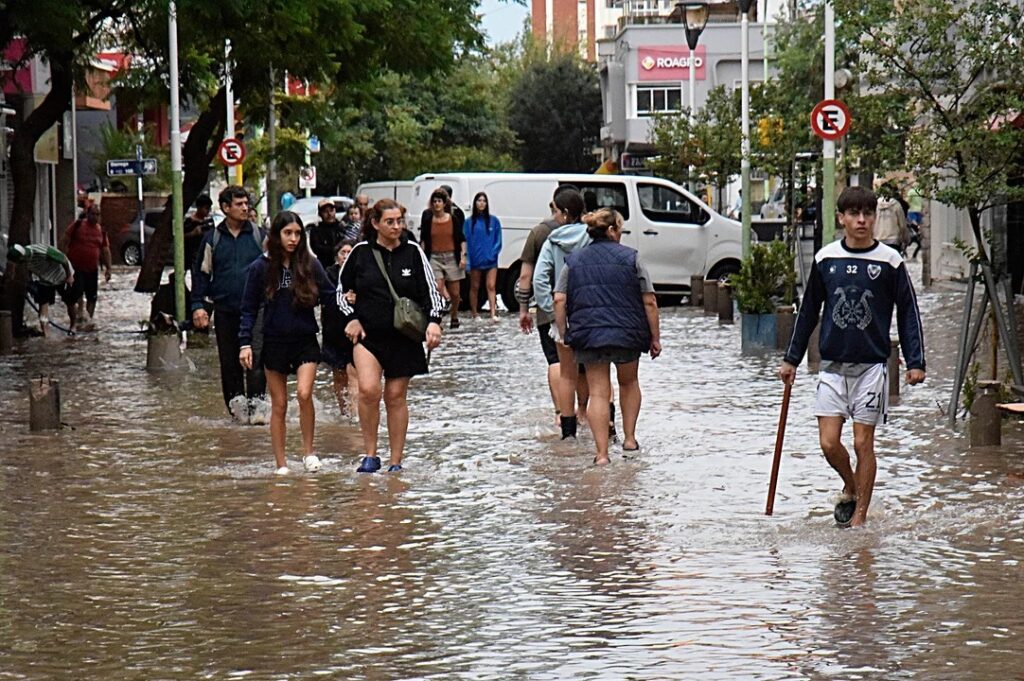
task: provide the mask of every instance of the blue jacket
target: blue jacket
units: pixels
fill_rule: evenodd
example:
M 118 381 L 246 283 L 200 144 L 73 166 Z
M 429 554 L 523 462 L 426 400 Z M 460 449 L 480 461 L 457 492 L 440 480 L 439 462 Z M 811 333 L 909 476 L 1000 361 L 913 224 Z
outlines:
M 277 291 L 272 300 L 267 300 L 265 286 L 269 260 L 265 255 L 252 263 L 247 269 L 241 311 L 239 338 L 242 347 L 251 345 L 253 329 L 260 307 L 264 305 L 263 330 L 265 337 L 275 338 L 300 338 L 304 336 L 315 336 L 319 330 L 313 307 L 295 305 L 291 287 L 291 274 L 289 269 L 283 268 Z M 320 305 L 334 304 L 335 288 L 328 278 L 325 271 L 315 257 L 312 261 Z
M 537 307 L 549 314 L 553 314 L 553 290 L 565 261 L 566 255 L 591 243 L 592 239 L 587 233 L 585 223 L 576 223 L 559 227 L 551 232 L 540 251 L 533 275 L 533 289 Z
M 246 279 L 246 268 L 263 254 L 262 244 L 264 236 L 261 230 L 250 222 L 246 222 L 237 237 L 233 237 L 223 220 L 218 226 L 203 235 L 192 271 L 192 282 L 191 307 L 193 311 L 203 308 L 211 302 L 215 307 L 230 311 L 239 311 Z
M 567 304 L 568 324 L 566 343 L 576 350 L 588 350 L 611 347 L 624 348 L 646 352 L 650 349 L 651 337 L 636 265 L 638 251 L 609 240 L 599 240 L 569 255 L 564 263 L 568 270 Z
M 502 247 L 502 228 L 499 219 L 494 216 L 489 216 L 489 222 L 485 223 L 482 216 L 475 218 L 469 218 L 464 226 L 467 249 L 468 269 L 492 269 L 497 267 L 499 257 Z
M 878 242 L 868 249 L 850 249 L 843 240 L 830 243 L 817 252 L 790 344 L 784 358 L 789 364 L 798 365 L 805 353 L 810 336 L 821 314 L 820 351 L 823 360 L 852 363 L 885 363 L 890 355 L 890 331 L 892 312 L 896 307 L 899 338 L 908 369 L 925 369 L 923 330 L 914 290 L 902 257 L 893 249 Z

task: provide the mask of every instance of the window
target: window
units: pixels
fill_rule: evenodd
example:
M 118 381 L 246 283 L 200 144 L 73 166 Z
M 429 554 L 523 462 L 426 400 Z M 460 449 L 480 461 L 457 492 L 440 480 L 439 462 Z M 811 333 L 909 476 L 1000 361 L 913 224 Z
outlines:
M 703 224 L 708 220 L 709 216 L 700 206 L 681 193 L 667 186 L 651 184 L 638 184 L 638 191 L 641 209 L 644 215 L 652 221 L 687 224 Z
M 614 208 L 622 215 L 624 220 L 629 219 L 629 209 L 625 185 L 621 183 L 611 182 L 575 182 L 561 184 L 572 184 L 580 191 L 584 199 L 586 211 L 592 211 L 604 207 Z
M 636 112 L 638 117 L 648 117 L 654 114 L 661 113 L 677 112 L 681 110 L 682 90 L 680 86 L 659 86 L 637 85 L 635 89 L 636 93 Z

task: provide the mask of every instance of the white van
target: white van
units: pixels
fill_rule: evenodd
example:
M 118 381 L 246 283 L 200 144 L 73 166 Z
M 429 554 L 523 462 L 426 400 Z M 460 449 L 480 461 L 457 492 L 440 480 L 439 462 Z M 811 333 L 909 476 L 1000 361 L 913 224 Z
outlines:
M 360 184 L 357 190 L 357 194 L 365 194 L 369 197 L 371 206 L 379 200 L 384 199 L 391 199 L 409 208 L 411 203 L 414 181 L 379 181 Z
M 409 228 L 418 236 L 419 223 L 432 191 L 443 184 L 452 187 L 454 200 L 470 217 L 473 198 L 477 192 L 485 192 L 489 198 L 491 213 L 501 219 L 503 246 L 499 261 L 498 290 L 506 307 L 513 312 L 519 308 L 514 298 L 514 285 L 519 275 L 521 251 L 530 229 L 551 215 L 548 208 L 557 187 L 571 184 L 582 192 L 588 210 L 612 206 L 624 216 L 623 244 L 637 249 L 649 270 L 656 290 L 662 298 L 675 299 L 689 291 L 691 275 L 700 273 L 716 279 L 738 271 L 741 260 L 741 223 L 721 216 L 688 191 L 666 179 L 629 175 L 493 173 L 440 173 L 419 175 L 414 181 L 411 200 L 407 205 Z

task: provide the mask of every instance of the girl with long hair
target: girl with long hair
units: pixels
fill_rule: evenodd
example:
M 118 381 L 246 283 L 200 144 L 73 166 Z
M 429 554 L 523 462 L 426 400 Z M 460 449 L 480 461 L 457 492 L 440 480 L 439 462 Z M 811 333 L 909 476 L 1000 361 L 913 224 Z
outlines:
M 315 305 L 329 305 L 334 299 L 335 289 L 322 266 L 310 253 L 301 218 L 293 212 L 283 211 L 274 218 L 267 240 L 267 251 L 247 268 L 241 311 L 239 361 L 245 369 L 253 367 L 252 336 L 258 313 L 263 310 L 263 346 L 260 355 L 271 400 L 271 441 L 278 475 L 289 473 L 285 452 L 288 374 L 296 374 L 304 468 L 311 473 L 320 469 L 321 463 L 313 448 L 315 417 L 312 391 L 321 352 L 317 337 L 319 329 L 314 312 Z
M 467 266 L 470 272 L 470 311 L 473 319 L 477 319 L 479 292 L 482 281 L 485 283 L 491 321 L 498 321 L 496 302 L 496 290 L 498 259 L 502 248 L 502 228 L 499 219 L 490 213 L 490 204 L 487 194 L 481 191 L 475 194 L 471 216 L 466 223 L 465 235 L 467 247 Z

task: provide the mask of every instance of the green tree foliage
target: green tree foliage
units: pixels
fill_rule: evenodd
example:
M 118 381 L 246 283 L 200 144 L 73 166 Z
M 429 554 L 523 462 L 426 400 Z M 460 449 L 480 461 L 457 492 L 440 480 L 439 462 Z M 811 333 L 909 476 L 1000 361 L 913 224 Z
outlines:
M 1024 148 L 1024 131 L 1010 124 L 1024 111 L 1024 51 L 1019 38 L 1024 34 L 1024 5 L 1000 0 L 920 0 L 900 4 L 886 0 L 837 1 L 837 16 L 848 31 L 859 36 L 861 49 L 858 67 L 869 87 L 884 95 L 897 95 L 903 102 L 905 116 L 913 122 L 906 139 L 906 168 L 915 174 L 921 192 L 942 202 L 967 211 L 982 258 L 986 257 L 980 217 L 987 208 L 1009 201 L 1024 200 L 1020 164 Z
M 720 85 L 710 91 L 704 107 L 697 111 L 691 126 L 688 109 L 676 114 L 660 115 L 652 126 L 650 140 L 658 156 L 650 162 L 651 169 L 658 175 L 673 179 L 681 183 L 698 182 L 713 186 L 721 192 L 741 170 L 741 104 L 739 91 L 730 91 Z
M 602 106 L 599 81 L 595 68 L 572 55 L 552 54 L 548 59 L 536 61 L 527 65 L 524 72 L 511 89 L 509 104 L 509 125 L 521 142 L 520 155 L 523 170 L 529 172 L 563 171 L 568 172 L 590 172 L 596 164 L 592 151 L 599 138 L 602 115 Z
M 729 281 L 732 286 L 739 310 L 744 313 L 765 314 L 774 312 L 778 304 L 792 302 L 792 294 L 796 279 L 793 255 L 784 241 L 772 241 L 752 245 L 750 257 L 744 260 L 738 273 L 730 276 Z

